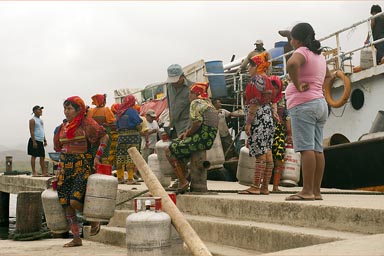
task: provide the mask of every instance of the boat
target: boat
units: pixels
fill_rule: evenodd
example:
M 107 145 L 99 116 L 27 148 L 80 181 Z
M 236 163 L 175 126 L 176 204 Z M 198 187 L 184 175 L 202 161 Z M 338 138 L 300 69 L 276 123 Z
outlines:
M 323 53 L 327 61 L 328 68 L 338 76 L 331 88 L 326 88 L 325 95 L 328 103 L 329 115 L 324 130 L 324 139 L 325 169 L 322 187 L 328 188 L 351 189 L 384 190 L 384 161 L 381 156 L 384 152 L 384 127 L 384 102 L 381 98 L 384 94 L 384 65 L 376 65 L 375 44 L 384 42 L 384 38 L 374 41 L 370 35 L 370 43 L 363 43 L 365 38 L 360 38 L 361 44 L 351 49 L 350 45 L 354 43 L 349 37 L 359 28 L 368 29 L 368 34 L 373 35 L 370 26 L 371 19 L 384 15 L 384 13 L 379 13 L 319 39 L 324 47 Z M 244 109 L 244 89 L 249 78 L 247 74 L 235 74 L 245 56 L 237 59 L 233 58 L 231 62 L 223 64 L 223 72 L 207 72 L 206 61 L 200 60 L 183 68 L 188 77 L 195 81 L 209 81 L 209 78 L 220 76 L 225 77 L 225 81 L 221 86 L 225 88 L 226 93 L 219 98 L 229 110 Z M 268 50 L 272 56 L 273 74 L 283 78 L 287 77 L 285 66 L 287 58 L 293 51 L 287 52 L 288 40 L 276 42 L 275 47 Z M 161 97 L 165 97 L 165 83 L 161 82 L 147 88 L 146 95 L 151 88 L 153 97 L 146 96 L 148 102 L 159 100 L 156 96 L 156 92 L 160 93 Z M 241 134 L 242 120 L 236 119 L 232 126 L 237 134 Z M 360 61 L 359 65 L 355 64 L 356 60 Z M 211 96 L 216 98 L 212 91 Z

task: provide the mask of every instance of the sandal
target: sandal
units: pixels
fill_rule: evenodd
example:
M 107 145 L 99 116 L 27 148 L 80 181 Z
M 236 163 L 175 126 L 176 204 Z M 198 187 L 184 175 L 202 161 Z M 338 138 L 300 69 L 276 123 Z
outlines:
M 246 190 L 242 190 L 237 192 L 238 194 L 249 195 L 260 195 L 260 190 L 254 189 L 256 190 L 247 189 Z
M 64 244 L 63 247 L 73 247 L 82 246 L 82 242 L 80 239 L 77 243 L 74 239 L 68 243 Z
M 134 180 L 128 180 L 124 183 L 127 185 L 142 185 L 140 183 Z
M 189 188 L 189 183 L 190 182 L 186 183 L 183 187 L 179 188 L 176 190 L 176 194 L 184 194 Z
M 100 222 L 96 222 L 98 223 L 94 226 L 91 225 L 90 236 L 94 236 L 98 234 L 100 230 Z

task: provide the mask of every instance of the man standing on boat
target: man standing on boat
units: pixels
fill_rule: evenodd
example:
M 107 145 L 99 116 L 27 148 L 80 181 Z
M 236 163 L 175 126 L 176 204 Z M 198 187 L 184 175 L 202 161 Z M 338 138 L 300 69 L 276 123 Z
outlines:
M 35 177 L 37 176 L 35 165 L 35 161 L 38 156 L 43 176 L 48 176 L 44 161 L 45 161 L 45 151 L 44 147 L 48 145 L 45 137 L 43 120 L 40 117 L 42 114 L 43 107 L 37 105 L 32 108 L 34 114 L 33 118 L 29 120 L 29 124 L 30 138 L 28 142 L 28 155 L 31 155 L 31 160 L 32 176 Z
M 242 62 L 237 72 L 238 73 L 244 72 L 249 62 L 248 60 L 255 56 L 264 52 L 266 52 L 266 50 L 263 46 L 263 41 L 259 39 L 260 40 L 256 40 L 256 41 L 254 44 L 256 48 L 247 55 L 247 56 Z M 268 69 L 266 72 L 267 76 L 271 75 L 272 71 L 272 66 L 271 64 L 268 68 Z M 272 59 L 271 58 L 269 54 L 268 55 L 268 60 Z
M 371 20 L 371 26 L 373 41 L 380 40 L 378 39 L 384 38 L 384 15 L 375 18 Z M 384 42 L 381 42 L 374 45 L 377 51 L 376 52 L 376 58 L 377 64 L 381 64 L 382 63 L 382 59 L 384 56 Z M 371 15 L 375 15 L 382 12 L 381 6 L 377 5 L 372 5 L 371 10 Z M 365 43 L 368 43 L 369 39 L 369 35 L 368 35 Z

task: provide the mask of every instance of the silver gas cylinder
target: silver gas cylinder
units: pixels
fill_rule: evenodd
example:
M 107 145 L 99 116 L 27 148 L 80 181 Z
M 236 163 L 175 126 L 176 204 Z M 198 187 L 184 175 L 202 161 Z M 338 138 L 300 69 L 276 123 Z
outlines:
M 41 195 L 44 212 L 48 228 L 50 229 L 52 233 L 56 233 L 58 234 L 67 232 L 69 229 L 65 214 L 65 210 L 59 202 L 58 194 L 56 188 L 56 181 L 52 181 L 52 187 L 47 189 L 43 191 Z
M 240 151 L 239 158 L 236 177 L 241 185 L 249 186 L 253 184 L 256 161 L 255 157 L 250 157 L 249 154 L 249 150 L 250 149 L 245 146 L 240 149 Z
M 117 190 L 118 186 L 118 181 L 116 177 L 109 175 L 96 173 L 89 176 L 87 183 L 87 187 L 85 197 L 83 214 L 87 221 L 108 221 L 114 214 L 115 207 L 116 203 Z
M 126 242 L 128 253 L 128 255 L 143 256 L 159 256 L 172 255 L 170 251 L 171 249 L 171 219 L 169 215 L 161 211 L 161 198 L 151 197 L 153 198 L 146 197 L 148 198 L 139 198 L 135 199 L 135 213 L 130 214 L 126 219 Z M 160 205 L 158 202 L 160 199 Z M 154 204 L 153 201 L 157 201 Z
M 285 153 L 284 168 L 282 172 L 280 183 L 279 185 L 283 186 L 288 187 L 298 186 L 298 183 L 300 179 L 301 157 L 300 153 L 295 153 L 293 148 L 292 145 L 287 144 Z
M 157 154 L 152 154 L 148 156 L 148 164 L 150 168 L 153 172 L 159 181 L 162 186 L 166 188 L 167 187 L 170 185 L 171 181 L 171 177 L 167 176 L 166 177 L 162 171 L 161 171 Z
M 161 172 L 166 176 L 172 177 L 176 177 L 171 165 L 168 160 L 166 156 L 166 152 L 168 149 L 171 142 L 168 137 L 168 136 L 165 132 L 161 134 L 161 140 L 157 141 L 155 145 L 155 151 L 157 155 Z
M 212 149 L 207 150 L 206 153 L 206 158 L 208 162 L 209 160 L 210 166 L 206 169 L 208 170 L 219 169 L 223 168 L 223 165 L 225 161 L 224 153 L 219 132 L 217 132 L 215 139 L 211 148 Z

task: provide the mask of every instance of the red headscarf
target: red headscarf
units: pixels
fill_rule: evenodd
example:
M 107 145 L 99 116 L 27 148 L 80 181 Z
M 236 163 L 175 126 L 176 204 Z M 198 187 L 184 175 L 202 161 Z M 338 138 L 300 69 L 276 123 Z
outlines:
M 104 107 L 106 102 L 106 95 L 104 94 L 97 94 L 91 97 L 92 101 L 92 104 L 95 105 L 97 106 L 95 107 Z
M 71 102 L 81 107 L 76 117 L 70 122 L 66 125 L 67 134 L 66 135 L 68 139 L 74 138 L 74 135 L 76 130 L 80 125 L 85 115 L 85 111 L 86 109 L 84 101 L 81 98 L 77 96 L 73 96 L 68 98 L 65 100 Z
M 257 66 L 257 74 L 259 74 L 263 73 L 267 70 L 271 63 L 268 60 L 269 54 L 268 52 L 264 52 L 259 54 L 258 54 L 252 57 L 251 59 Z
M 115 115 L 117 113 L 118 109 L 119 109 L 121 104 L 119 103 L 115 103 L 111 105 L 111 110 Z
M 272 85 L 273 85 L 275 90 L 274 91 L 274 96 L 272 102 L 275 103 L 279 102 L 282 99 L 283 95 L 282 93 L 283 89 L 283 84 L 281 80 L 278 76 L 273 75 L 268 78 L 271 80 Z
M 123 99 L 123 101 L 120 106 L 117 112 L 117 117 L 118 119 L 124 114 L 127 109 L 135 105 L 135 98 L 132 94 L 128 95 Z
M 198 98 L 204 99 L 208 99 L 208 97 L 209 97 L 207 92 L 209 85 L 209 83 L 205 82 L 196 82 L 190 87 L 190 91 L 195 93 L 199 95 Z

